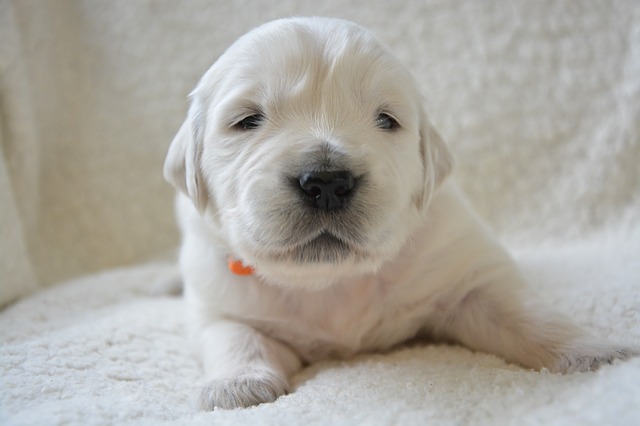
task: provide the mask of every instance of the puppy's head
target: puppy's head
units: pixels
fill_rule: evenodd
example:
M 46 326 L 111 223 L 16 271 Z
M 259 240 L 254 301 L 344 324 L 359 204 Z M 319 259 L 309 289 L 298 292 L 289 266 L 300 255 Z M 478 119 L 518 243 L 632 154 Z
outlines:
M 165 165 L 165 177 L 188 196 L 233 256 L 254 267 L 258 275 L 270 282 L 288 286 L 322 287 L 348 276 L 374 272 L 398 252 L 424 212 L 434 191 L 451 169 L 450 153 L 425 116 L 413 79 L 391 54 L 365 29 L 346 21 L 318 18 L 299 18 L 271 22 L 248 33 L 231 46 L 207 72 L 193 92 L 188 117 L 171 145 Z

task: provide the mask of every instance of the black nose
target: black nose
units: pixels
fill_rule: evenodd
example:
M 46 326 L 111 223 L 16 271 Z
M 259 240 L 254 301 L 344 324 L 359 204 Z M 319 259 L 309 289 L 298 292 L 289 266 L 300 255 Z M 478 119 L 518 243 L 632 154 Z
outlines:
M 355 178 L 349 171 L 332 171 L 330 172 L 305 172 L 298 177 L 299 185 L 304 195 L 311 203 L 316 208 L 326 211 L 330 211 L 343 208 L 352 194 L 355 183 Z

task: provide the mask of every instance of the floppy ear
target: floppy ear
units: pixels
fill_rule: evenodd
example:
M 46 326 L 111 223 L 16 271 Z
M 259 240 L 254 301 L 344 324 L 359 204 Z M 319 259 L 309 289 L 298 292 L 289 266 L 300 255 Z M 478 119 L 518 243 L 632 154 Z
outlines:
M 451 172 L 453 167 L 453 157 L 441 136 L 429 121 L 424 111 L 422 114 L 420 132 L 420 152 L 423 164 L 424 172 L 424 192 L 421 198 L 422 208 L 426 208 L 432 195 L 445 179 Z
M 164 175 L 165 179 L 190 198 L 199 212 L 204 212 L 208 202 L 208 192 L 205 181 L 201 172 L 200 161 L 202 146 L 201 109 L 198 102 L 193 101 L 188 116 L 180 128 L 169 149 L 164 165 Z

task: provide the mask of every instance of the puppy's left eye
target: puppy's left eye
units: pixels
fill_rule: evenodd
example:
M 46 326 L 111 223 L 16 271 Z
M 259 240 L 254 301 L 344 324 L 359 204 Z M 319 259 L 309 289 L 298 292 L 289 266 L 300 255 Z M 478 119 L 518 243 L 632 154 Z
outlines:
M 385 113 L 380 113 L 377 117 L 375 122 L 377 127 L 383 130 L 394 130 L 400 127 L 400 126 L 396 119 L 389 115 Z
M 261 114 L 255 114 L 250 116 L 246 117 L 238 122 L 234 126 L 235 128 L 241 130 L 252 130 L 258 128 L 261 124 L 265 117 Z

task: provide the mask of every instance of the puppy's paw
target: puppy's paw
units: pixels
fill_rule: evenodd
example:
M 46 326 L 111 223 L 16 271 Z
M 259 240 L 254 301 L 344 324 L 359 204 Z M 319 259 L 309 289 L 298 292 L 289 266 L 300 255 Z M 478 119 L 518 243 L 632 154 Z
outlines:
M 554 372 L 566 373 L 592 371 L 597 370 L 600 366 L 611 364 L 618 360 L 624 360 L 640 355 L 640 349 L 619 345 L 614 345 L 606 343 L 593 341 L 581 342 L 562 352 L 558 355 L 553 366 L 549 369 Z
M 246 373 L 230 378 L 213 380 L 206 385 L 202 390 L 199 397 L 198 404 L 201 410 L 211 411 L 215 409 L 225 409 L 244 408 L 268 402 L 273 402 L 288 391 L 288 383 L 285 379 L 272 372 L 263 372 Z

